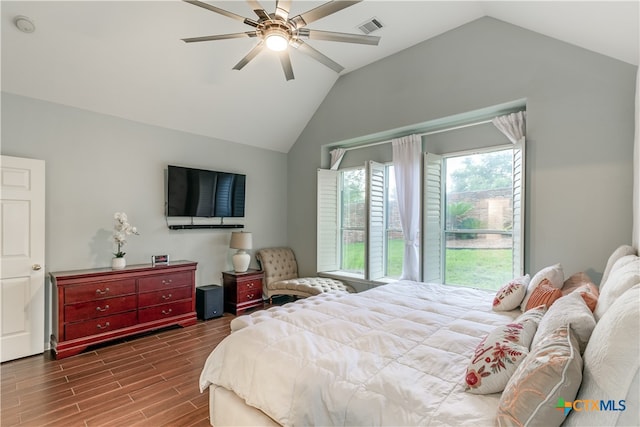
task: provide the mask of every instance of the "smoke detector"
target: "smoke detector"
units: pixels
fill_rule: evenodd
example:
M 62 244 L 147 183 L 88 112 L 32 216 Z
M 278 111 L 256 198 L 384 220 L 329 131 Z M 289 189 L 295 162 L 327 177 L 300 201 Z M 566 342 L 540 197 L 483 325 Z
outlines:
M 25 33 L 33 33 L 35 30 L 35 25 L 31 19 L 25 16 L 20 15 L 15 17 L 13 21 L 16 27 L 21 31 Z

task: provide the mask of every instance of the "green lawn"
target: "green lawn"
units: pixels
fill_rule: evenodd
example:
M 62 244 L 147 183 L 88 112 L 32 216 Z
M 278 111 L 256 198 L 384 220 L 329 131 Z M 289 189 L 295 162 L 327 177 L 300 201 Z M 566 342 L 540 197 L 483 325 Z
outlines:
M 512 278 L 511 267 L 511 249 L 446 249 L 446 268 L 445 273 L 446 283 L 481 288 L 497 290 L 505 283 Z M 345 250 L 344 261 L 343 265 L 345 270 L 352 271 L 364 271 L 364 243 L 351 243 Z M 392 240 L 389 245 L 389 256 L 388 277 L 397 277 L 401 275 L 404 245 L 402 240 Z
M 478 288 L 497 290 L 508 281 L 512 278 L 512 270 L 511 263 L 512 253 L 511 249 L 447 249 L 446 256 L 445 281 L 450 284 L 463 285 Z

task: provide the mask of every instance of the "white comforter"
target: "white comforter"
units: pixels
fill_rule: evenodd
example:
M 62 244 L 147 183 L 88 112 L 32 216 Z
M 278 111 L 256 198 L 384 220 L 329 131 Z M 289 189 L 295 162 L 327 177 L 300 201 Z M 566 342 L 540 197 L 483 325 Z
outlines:
M 237 318 L 232 323 L 233 333 L 219 344 L 209 357 L 200 377 L 201 392 L 213 383 L 233 391 L 249 405 L 261 410 L 280 424 L 295 426 L 343 425 L 354 426 L 391 425 L 493 425 L 500 394 L 481 396 L 464 392 L 464 377 L 467 365 L 475 347 L 485 335 L 496 326 L 509 323 L 520 311 L 498 313 L 491 310 L 494 292 L 405 281 L 401 281 L 357 294 L 340 295 L 325 294 Z

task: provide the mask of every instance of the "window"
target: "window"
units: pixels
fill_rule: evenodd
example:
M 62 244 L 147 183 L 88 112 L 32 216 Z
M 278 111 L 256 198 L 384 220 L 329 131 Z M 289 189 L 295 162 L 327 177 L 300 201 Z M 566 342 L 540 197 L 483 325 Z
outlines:
M 351 168 L 338 171 L 318 170 L 318 271 L 338 271 L 351 274 L 370 280 L 376 280 L 384 278 L 399 278 L 402 271 L 402 263 L 404 252 L 404 242 L 399 216 L 393 165 L 383 165 L 369 161 L 366 166 L 361 168 Z
M 340 270 L 361 275 L 364 275 L 365 261 L 365 231 L 366 227 L 365 214 L 365 182 L 364 178 L 365 172 L 365 168 L 358 168 L 356 169 L 345 170 L 340 173 L 340 223 L 339 227 L 340 233 Z
M 421 249 L 422 265 L 421 272 L 423 281 L 492 289 L 498 289 L 506 280 L 523 274 L 524 142 L 494 147 L 488 146 L 496 141 L 492 135 L 482 142 L 484 149 L 443 155 L 425 153 L 423 159 Z M 318 191 L 317 268 L 319 272 L 339 272 L 372 281 L 401 277 L 404 252 L 404 241 L 399 214 L 393 164 L 385 165 L 370 161 L 363 167 L 338 170 L 318 170 Z
M 423 225 L 424 233 L 423 248 L 423 280 L 442 283 L 497 290 L 505 281 L 522 274 L 522 231 L 523 147 L 519 145 L 505 147 L 489 149 L 477 153 L 441 156 L 429 154 L 425 156 L 424 204 Z
M 493 289 L 512 278 L 512 261 L 513 198 L 512 149 L 492 152 L 449 157 L 444 159 L 446 197 L 444 231 L 445 250 L 444 263 L 444 278 L 446 283 Z
M 386 205 L 386 225 L 385 229 L 386 237 L 386 246 L 387 250 L 386 255 L 385 276 L 391 278 L 399 278 L 402 273 L 402 269 L 404 254 L 404 237 L 401 226 L 396 189 L 394 168 L 393 165 L 387 165 L 386 170 L 386 195 L 385 199 Z

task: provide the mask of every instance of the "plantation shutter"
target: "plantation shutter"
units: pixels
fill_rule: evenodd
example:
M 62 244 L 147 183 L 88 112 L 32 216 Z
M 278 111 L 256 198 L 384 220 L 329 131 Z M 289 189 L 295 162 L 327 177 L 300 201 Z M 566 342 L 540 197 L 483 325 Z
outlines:
M 339 172 L 334 170 L 318 169 L 317 174 L 317 272 L 338 270 L 340 268 L 339 257 L 339 231 L 338 227 L 339 199 Z
M 366 263 L 365 270 L 367 280 L 375 280 L 384 277 L 384 268 L 385 256 L 384 252 L 385 238 L 385 166 L 376 162 L 370 161 L 366 163 L 366 170 L 367 180 L 366 184 L 367 212 L 368 221 L 367 225 Z
M 512 236 L 513 246 L 512 255 L 513 277 L 518 277 L 522 275 L 524 271 L 524 203 L 525 177 L 524 173 L 525 157 L 525 141 L 523 137 L 520 141 L 514 144 L 513 155 L 513 219 Z
M 443 246 L 442 235 L 443 237 L 442 216 L 443 212 L 442 191 L 442 156 L 429 153 L 425 153 L 424 158 L 423 189 L 424 187 L 423 208 L 423 281 L 434 283 L 443 283 L 443 276 L 442 271 L 443 261 L 442 256 Z

